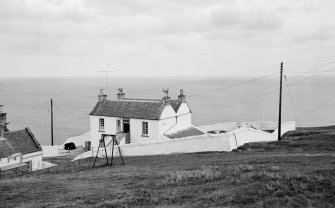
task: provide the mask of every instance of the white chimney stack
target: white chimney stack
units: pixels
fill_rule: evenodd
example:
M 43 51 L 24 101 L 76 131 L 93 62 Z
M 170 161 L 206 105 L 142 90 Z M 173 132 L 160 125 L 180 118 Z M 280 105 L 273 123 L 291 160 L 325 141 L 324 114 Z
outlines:
M 123 88 L 118 88 L 117 99 L 120 100 L 124 99 L 125 97 L 125 93 L 123 92 Z
M 103 101 L 107 99 L 107 95 L 104 93 L 104 89 L 100 89 L 100 94 L 98 95 L 98 99 L 99 103 L 101 101 Z
M 162 99 L 165 105 L 170 105 L 170 100 L 172 99 L 168 96 L 169 90 L 169 88 L 165 89 L 163 88 L 164 97 Z
M 180 94 L 178 96 L 178 101 L 183 103 L 186 102 L 186 95 L 184 95 L 184 93 L 183 89 L 180 89 Z

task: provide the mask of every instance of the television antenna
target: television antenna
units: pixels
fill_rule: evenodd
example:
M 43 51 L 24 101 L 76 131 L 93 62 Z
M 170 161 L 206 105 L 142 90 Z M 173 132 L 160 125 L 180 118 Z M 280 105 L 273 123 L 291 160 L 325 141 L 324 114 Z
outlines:
M 105 73 L 105 89 L 107 94 L 108 80 L 107 82 L 108 77 L 108 73 L 115 72 L 117 71 L 114 71 L 108 70 L 109 66 L 109 63 L 106 70 L 101 70 L 97 72 L 101 72 Z

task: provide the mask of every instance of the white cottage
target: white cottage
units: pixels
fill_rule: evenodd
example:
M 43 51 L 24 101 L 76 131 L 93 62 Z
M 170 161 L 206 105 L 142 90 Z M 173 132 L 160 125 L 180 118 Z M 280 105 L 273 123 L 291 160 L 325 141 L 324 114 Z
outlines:
M 117 100 L 107 100 L 107 97 L 101 89 L 98 102 L 90 113 L 90 120 L 91 142 L 93 148 L 97 148 L 102 134 L 112 134 L 116 135 L 121 144 L 135 144 L 159 141 L 167 141 L 173 139 L 204 134 L 206 133 L 192 125 L 191 120 L 192 111 L 191 110 L 186 102 L 186 97 L 181 89 L 177 100 L 171 100 L 168 94 L 168 90 L 164 90 L 164 97 L 161 99 L 140 99 L 126 98 L 122 88 L 120 88 L 117 94 Z M 106 145 L 109 145 L 108 141 Z
M 38 169 L 38 165 L 42 162 L 42 149 L 40 145 L 29 128 L 27 128 L 20 130 L 11 131 L 7 128 L 6 115 L 2 110 L 3 106 L 0 104 L 0 172 L 9 170 L 18 169 L 18 168 L 29 171 L 33 171 Z

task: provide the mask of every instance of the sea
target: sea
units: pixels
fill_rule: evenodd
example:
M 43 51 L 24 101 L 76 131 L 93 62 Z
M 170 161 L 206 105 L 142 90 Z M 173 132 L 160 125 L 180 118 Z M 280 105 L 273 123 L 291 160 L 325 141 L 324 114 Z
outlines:
M 163 95 L 162 88 L 168 88 L 171 99 L 177 99 L 180 89 L 183 89 L 192 112 L 192 123 L 197 126 L 232 121 L 256 121 L 265 122 L 278 120 L 279 86 L 279 76 L 260 79 L 251 76 L 207 77 L 120 77 L 116 78 L 108 77 L 107 82 L 105 78 L 90 77 L 60 78 L 0 78 L 0 103 L 7 114 L 8 129 L 13 130 L 29 127 L 41 145 L 51 145 L 51 117 L 50 100 L 53 99 L 54 144 L 62 144 L 67 138 L 79 135 L 89 131 L 89 114 L 98 100 L 99 89 L 105 88 L 109 99 L 116 99 L 117 89 L 122 88 L 128 98 L 148 98 L 161 99 Z M 283 80 L 282 119 L 288 121 L 296 121 L 298 126 L 304 127 L 311 126 L 323 126 L 335 124 L 335 76 L 319 76 L 311 78 L 298 76 Z

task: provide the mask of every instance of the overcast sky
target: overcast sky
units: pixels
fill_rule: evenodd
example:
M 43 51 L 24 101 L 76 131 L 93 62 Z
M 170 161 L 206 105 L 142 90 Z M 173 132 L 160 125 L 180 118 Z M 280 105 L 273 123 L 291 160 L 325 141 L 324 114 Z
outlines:
M 282 61 L 301 60 L 334 55 L 335 43 L 335 0 L 303 0 L 299 1 L 289 0 L 136 0 L 0 0 L 0 77 L 37 76 L 103 76 L 96 71 L 108 69 L 117 71 L 112 76 L 137 75 L 151 76 L 162 75 L 215 75 L 241 71 L 255 67 L 278 64 Z

